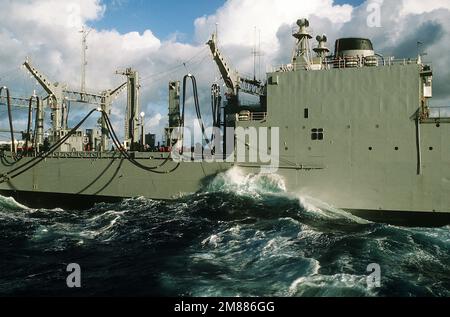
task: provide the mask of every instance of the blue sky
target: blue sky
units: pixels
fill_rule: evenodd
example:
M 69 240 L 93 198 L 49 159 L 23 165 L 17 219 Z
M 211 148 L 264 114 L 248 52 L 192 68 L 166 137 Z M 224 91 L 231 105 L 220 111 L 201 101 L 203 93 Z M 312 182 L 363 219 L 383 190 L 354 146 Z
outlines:
M 149 29 L 160 39 L 165 39 L 176 32 L 185 35 L 180 39 L 187 41 L 191 40 L 194 32 L 194 20 L 199 17 L 212 14 L 227 1 L 223 0 L 174 0 L 170 1 L 164 0 L 102 0 L 107 7 L 104 17 L 90 25 L 98 29 L 115 29 L 122 33 L 134 31 L 142 32 Z M 350 4 L 354 6 L 361 4 L 364 0 L 335 0 L 334 4 Z
M 104 28 L 108 29 L 113 28 L 122 33 L 133 31 L 137 31 L 142 32 L 149 28 L 158 38 L 166 38 L 177 31 L 184 34 L 189 38 L 192 36 L 194 29 L 193 21 L 198 17 L 214 13 L 217 9 L 225 3 L 225 0 L 193 0 L 183 1 L 177 0 L 173 1 L 161 0 L 104 0 L 103 3 L 107 4 L 107 9 L 102 20 L 95 22 L 92 26 L 100 29 Z

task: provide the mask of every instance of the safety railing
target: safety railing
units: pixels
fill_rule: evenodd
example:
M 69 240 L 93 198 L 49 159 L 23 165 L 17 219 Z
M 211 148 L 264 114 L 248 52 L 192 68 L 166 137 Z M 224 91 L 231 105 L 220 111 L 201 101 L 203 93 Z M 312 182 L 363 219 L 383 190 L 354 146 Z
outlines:
M 291 64 L 284 64 L 270 67 L 270 72 L 286 72 L 304 70 L 319 70 L 342 69 L 349 69 L 365 67 L 377 67 L 386 66 L 403 65 L 418 64 L 419 60 L 416 58 L 412 58 L 396 59 L 392 57 L 384 57 L 376 55 L 377 56 L 359 57 L 346 57 L 330 59 L 326 59 L 320 64 L 297 63 Z
M 237 119 L 239 122 L 254 121 L 259 121 L 257 122 L 263 121 L 267 119 L 267 112 L 241 112 L 241 113 L 237 115 Z
M 429 107 L 429 118 L 435 119 L 442 118 L 450 118 L 450 106 L 440 106 L 438 107 Z

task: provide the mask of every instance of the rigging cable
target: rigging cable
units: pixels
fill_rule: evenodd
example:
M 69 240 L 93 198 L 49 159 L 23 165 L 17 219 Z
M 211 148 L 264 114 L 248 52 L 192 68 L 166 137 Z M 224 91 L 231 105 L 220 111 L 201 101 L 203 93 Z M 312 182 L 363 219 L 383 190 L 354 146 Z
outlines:
M 220 86 L 216 83 L 212 85 L 211 90 L 211 107 L 213 119 L 213 128 L 220 128 L 221 122 L 220 110 L 221 102 L 221 93 Z M 212 143 L 216 137 L 215 135 L 215 131 L 214 130 L 211 139 Z
M 0 184 L 11 180 L 21 175 L 42 162 L 50 155 L 53 153 L 71 137 L 86 121 L 94 112 L 99 111 L 96 109 L 92 109 L 85 117 L 80 123 L 76 126 L 64 137 L 52 146 L 50 148 L 47 152 L 39 154 L 31 160 L 15 168 L 7 173 L 3 174 L 0 180 Z M 26 168 L 24 170 L 20 171 L 22 168 Z
M 210 144 L 211 142 L 208 136 L 206 136 L 206 131 L 202 117 L 199 103 L 198 94 L 198 90 L 196 80 L 192 74 L 184 75 L 183 84 L 183 96 L 182 113 L 182 117 L 180 125 L 181 132 L 184 127 L 185 129 L 186 106 L 186 102 L 187 78 L 191 79 L 194 97 L 194 104 L 196 113 L 202 132 L 202 134 L 207 144 Z M 180 154 L 182 155 L 184 151 L 183 146 Z M 183 138 L 185 136 L 182 136 L 182 140 Z
M 113 141 L 116 147 L 119 151 L 124 157 L 126 159 L 131 163 L 137 167 L 148 172 L 159 174 L 168 174 L 173 172 L 178 169 L 181 164 L 179 162 L 172 170 L 164 171 L 155 171 L 164 165 L 172 159 L 170 155 L 165 159 L 163 163 L 158 166 L 154 167 L 149 167 L 142 164 L 138 162 L 133 158 L 129 154 L 120 144 L 120 140 L 118 138 L 116 133 L 106 112 L 102 110 L 102 114 L 107 124 L 107 127 L 111 135 Z
M 39 97 L 35 96 L 31 96 L 29 100 L 28 116 L 27 129 L 26 140 L 25 147 L 25 151 L 28 151 L 28 147 L 29 143 L 31 140 L 31 134 L 32 116 L 32 109 L 33 101 L 36 97 L 36 101 L 38 105 L 40 102 L 40 101 Z
M 149 75 L 141 79 L 141 83 L 149 79 L 166 75 L 169 75 L 175 72 L 180 68 L 185 67 L 186 64 L 190 64 L 192 62 L 197 58 L 205 53 L 207 49 L 207 47 L 205 47 L 197 53 L 192 57 L 184 62 L 180 63 L 180 64 L 166 71 L 161 73 L 157 73 Z M 204 59 L 203 58 L 200 62 L 200 63 L 204 61 Z M 196 62 L 192 64 L 196 64 L 199 62 Z
M 6 87 L 1 87 L 0 90 L 0 96 L 1 96 L 4 89 L 6 91 L 7 99 L 6 103 L 7 103 L 8 112 L 9 124 L 11 136 L 11 147 L 13 158 L 16 159 L 16 148 L 14 134 L 13 123 L 12 118 L 11 101 L 10 92 L 8 88 Z

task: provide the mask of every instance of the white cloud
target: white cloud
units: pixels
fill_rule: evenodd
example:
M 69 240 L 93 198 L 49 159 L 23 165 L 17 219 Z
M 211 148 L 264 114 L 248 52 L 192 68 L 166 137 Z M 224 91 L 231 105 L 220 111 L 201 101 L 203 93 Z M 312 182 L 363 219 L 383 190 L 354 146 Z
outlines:
M 285 23 L 290 24 L 294 23 L 297 19 L 315 14 L 320 14 L 323 18 L 327 18 L 334 23 L 339 24 L 350 20 L 353 8 L 349 5 L 333 5 L 333 0 L 300 1 L 296 0 L 230 0 L 213 15 L 201 17 L 195 21 L 197 41 L 202 42 L 206 41 L 210 35 L 215 29 L 217 22 L 219 30 L 221 43 L 225 45 L 231 44 L 248 46 L 254 44 L 254 28 L 261 30 L 262 44 L 268 47 L 276 43 L 276 34 L 280 26 Z
M 425 1 L 421 0 L 403 0 L 403 7 L 400 15 L 429 13 L 437 9 L 445 9 L 450 10 L 450 0 L 429 0 Z
M 76 1 L 72 0 L 65 1 L 55 0 L 45 0 L 41 1 L 31 0 L 25 0 L 21 1 L 9 1 L 2 5 L 2 19 L 24 23 L 31 23 L 38 26 L 43 25 L 43 26 L 50 25 L 54 27 L 75 28 L 79 28 L 87 21 L 95 20 L 101 18 L 105 10 L 105 6 L 101 4 L 101 0 L 80 0 Z

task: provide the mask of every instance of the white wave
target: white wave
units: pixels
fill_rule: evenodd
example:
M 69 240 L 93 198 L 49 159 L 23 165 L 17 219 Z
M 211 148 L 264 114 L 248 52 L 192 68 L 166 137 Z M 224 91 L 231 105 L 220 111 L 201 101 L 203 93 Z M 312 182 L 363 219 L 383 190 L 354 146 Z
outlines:
M 275 237 L 267 242 L 260 253 L 264 257 L 270 257 L 268 258 L 274 257 L 281 258 L 279 257 L 290 258 L 298 258 L 299 254 L 298 250 L 293 250 L 291 247 L 296 243 L 289 237 Z
M 372 222 L 355 216 L 348 212 L 341 209 L 335 207 L 327 203 L 311 197 L 305 196 L 299 196 L 298 198 L 300 203 L 307 211 L 320 216 L 324 218 L 333 219 L 347 219 L 360 224 L 368 224 Z
M 120 214 L 113 219 L 106 225 L 96 230 L 88 230 L 82 231 L 79 235 L 82 237 L 93 239 L 97 238 L 102 235 L 108 232 L 112 229 L 113 229 L 120 219 L 121 218 Z M 108 241 L 110 239 L 108 239 L 104 241 Z
M 347 219 L 357 223 L 364 224 L 371 223 L 345 211 L 337 208 L 315 198 L 288 192 L 285 181 L 279 174 L 250 174 L 237 167 L 233 168 L 217 176 L 206 190 L 213 192 L 230 192 L 239 196 L 250 197 L 256 199 L 260 199 L 269 196 L 282 197 L 294 201 L 298 201 L 299 205 L 308 212 L 323 218 L 332 219 Z
M 222 240 L 222 238 L 218 235 L 212 235 L 201 242 L 204 247 L 207 246 L 211 246 L 215 248 L 217 248 Z
M 304 225 L 303 224 L 302 229 L 298 234 L 297 238 L 302 240 L 303 239 L 313 241 L 319 239 L 322 235 L 323 234 L 319 232 L 314 230 L 308 226 Z
M 109 216 L 122 216 L 129 212 L 128 210 L 122 211 L 118 211 L 110 210 L 112 211 L 108 211 L 101 214 L 93 217 L 94 218 L 89 219 L 89 221 L 96 221 L 105 218 Z
M 10 197 L 5 197 L 0 195 L 0 204 L 3 208 L 4 207 L 11 209 L 16 209 L 29 210 L 29 207 L 28 207 L 17 202 L 14 198 Z
M 223 173 L 218 175 L 209 186 L 206 190 L 214 192 L 220 191 L 225 192 L 231 192 L 241 196 L 260 197 L 265 194 L 275 194 L 286 193 L 286 186 L 282 177 L 275 174 L 251 174 L 245 173 L 242 169 L 235 167 Z
M 233 227 L 229 229 L 228 228 L 228 233 L 229 231 L 232 235 L 233 236 L 239 236 L 239 235 L 241 231 L 241 226 L 237 225 Z
M 373 288 L 368 287 L 367 282 L 367 277 L 363 276 L 347 274 L 325 275 L 321 275 L 317 273 L 309 276 L 299 278 L 294 281 L 289 288 L 289 296 L 318 296 L 325 297 L 348 296 L 376 296 L 377 294 Z

